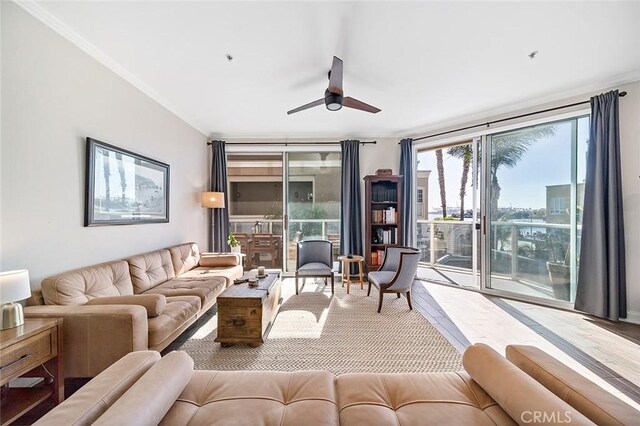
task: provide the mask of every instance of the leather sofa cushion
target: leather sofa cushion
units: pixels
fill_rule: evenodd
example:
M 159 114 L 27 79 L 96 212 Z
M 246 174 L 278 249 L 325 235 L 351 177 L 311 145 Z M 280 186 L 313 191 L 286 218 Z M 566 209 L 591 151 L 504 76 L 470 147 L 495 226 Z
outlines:
M 49 305 L 82 305 L 93 298 L 98 297 L 133 295 L 133 287 L 130 275 L 129 265 L 124 259 L 95 265 L 63 273 L 44 279 L 42 283 L 42 291 L 45 303 Z
M 130 257 L 127 260 L 129 264 L 133 287 L 136 294 L 142 293 L 147 290 L 159 284 L 174 278 L 175 274 L 171 257 L 169 250 L 164 249 L 151 252 Z
M 184 273 L 198 266 L 200 258 L 199 250 L 197 244 L 192 242 L 193 243 L 187 243 L 174 246 L 168 248 L 174 268 L 175 276 L 179 276 Z
M 184 352 L 175 351 L 166 355 L 146 372 L 137 382 L 96 421 L 93 425 L 157 425 L 170 409 L 176 399 L 184 389 L 191 377 L 193 370 L 193 360 Z M 189 419 L 182 419 L 181 424 L 186 424 Z
M 160 360 L 160 354 L 155 351 L 139 351 L 128 354 L 110 366 L 64 401 L 64 403 L 38 420 L 34 425 L 68 425 L 81 426 L 90 425 L 94 422 L 156 363 Z
M 467 348 L 463 356 L 463 366 L 470 376 L 514 419 L 520 423 L 530 423 L 535 422 L 534 413 L 541 413 L 541 415 L 555 416 L 551 421 L 547 420 L 547 423 L 570 423 L 574 425 L 589 425 L 594 424 L 579 412 L 522 371 L 487 345 L 478 343 Z
M 148 318 L 156 317 L 162 313 L 166 306 L 166 299 L 164 295 L 156 294 L 147 294 L 145 295 L 122 296 L 106 297 L 101 297 L 95 298 L 86 303 L 85 305 L 138 305 L 142 306 L 146 309 Z
M 195 371 L 189 383 L 160 424 L 165 425 L 186 424 L 185 419 L 189 419 L 189 424 L 224 425 L 234 424 L 241 425 L 339 425 L 333 374 L 323 371 L 279 372 L 257 371 Z
M 228 267 L 197 267 L 181 275 L 178 279 L 187 279 L 207 280 L 216 277 L 223 277 L 226 281 L 226 286 L 230 286 L 236 278 L 240 278 L 243 274 L 244 270 L 241 264 L 236 266 Z
M 225 283 L 225 278 L 216 276 L 207 278 L 193 279 L 184 275 L 180 277 L 163 283 L 148 290 L 143 294 L 161 294 L 167 296 L 196 296 L 200 298 L 201 302 L 201 306 L 206 306 L 214 302 L 217 296 L 226 288 Z
M 482 388 L 464 373 L 391 374 L 351 373 L 339 375 L 336 380 L 341 425 L 368 425 L 372 424 L 407 425 L 419 424 L 424 425 L 511 425 L 516 424 Z
M 160 315 L 156 317 L 148 319 L 148 342 L 149 348 L 155 348 L 160 344 L 185 323 L 187 322 L 199 312 L 201 305 L 200 297 L 192 296 L 166 297 L 167 302 L 166 307 Z
M 629 425 L 640 421 L 640 412 L 631 407 L 559 361 L 536 347 L 521 345 L 511 345 L 506 348 L 507 359 L 563 400 L 597 424 L 616 425 Z
M 199 266 L 206 267 L 226 267 L 239 265 L 241 263 L 241 259 L 238 255 L 231 253 L 203 253 L 200 255 Z

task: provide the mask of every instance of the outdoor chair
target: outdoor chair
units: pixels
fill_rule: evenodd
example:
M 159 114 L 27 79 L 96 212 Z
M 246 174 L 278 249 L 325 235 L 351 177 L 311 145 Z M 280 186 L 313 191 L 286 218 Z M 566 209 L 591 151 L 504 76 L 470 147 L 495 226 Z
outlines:
M 271 267 L 274 268 L 276 264 L 276 260 L 278 256 L 279 244 L 279 236 L 269 233 L 254 233 L 251 238 L 250 251 L 252 256 L 257 258 L 256 263 L 260 265 L 260 254 L 268 254 L 270 257 Z
M 370 295 L 372 283 L 379 291 L 379 296 L 378 313 L 380 313 L 383 301 L 383 297 L 385 293 L 396 293 L 398 298 L 404 293 L 406 296 L 410 310 L 412 310 L 411 299 L 411 288 L 415 278 L 420 258 L 420 251 L 416 248 L 411 247 L 387 246 L 385 253 L 383 262 L 379 270 L 368 273 L 368 283 L 369 281 L 367 296 Z
M 307 278 L 325 278 L 325 286 L 329 277 L 331 280 L 331 291 L 334 295 L 334 277 L 332 269 L 333 262 L 332 251 L 332 242 L 324 240 L 304 240 L 297 243 L 295 280 L 296 294 L 299 294 L 299 285 L 298 287 L 299 277 L 303 280 L 302 286 L 303 288 Z

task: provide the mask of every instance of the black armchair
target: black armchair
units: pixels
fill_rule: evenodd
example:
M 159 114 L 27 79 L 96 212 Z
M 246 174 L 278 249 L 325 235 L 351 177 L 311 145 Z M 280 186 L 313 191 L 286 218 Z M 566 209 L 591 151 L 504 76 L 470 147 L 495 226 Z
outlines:
M 334 277 L 332 269 L 333 262 L 332 255 L 332 242 L 324 240 L 304 240 L 297 243 L 295 280 L 296 294 L 300 294 L 298 285 L 299 277 L 303 279 L 302 288 L 307 278 L 325 278 L 325 286 L 329 277 L 331 280 L 331 291 L 334 295 Z

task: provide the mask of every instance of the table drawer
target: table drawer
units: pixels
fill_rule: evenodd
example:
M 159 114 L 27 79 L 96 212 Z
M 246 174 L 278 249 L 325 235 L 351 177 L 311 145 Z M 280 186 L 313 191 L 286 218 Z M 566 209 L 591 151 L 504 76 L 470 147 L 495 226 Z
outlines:
M 13 378 L 16 373 L 27 371 L 32 368 L 39 365 L 57 355 L 55 341 L 55 337 L 51 330 L 47 330 L 25 340 L 5 348 L 0 353 L 0 383 L 3 384 Z

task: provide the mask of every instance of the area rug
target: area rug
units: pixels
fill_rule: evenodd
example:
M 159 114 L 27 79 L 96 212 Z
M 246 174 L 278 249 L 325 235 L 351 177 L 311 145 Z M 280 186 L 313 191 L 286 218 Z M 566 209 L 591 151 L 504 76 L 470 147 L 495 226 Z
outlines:
M 283 286 L 283 303 L 265 343 L 257 348 L 240 345 L 224 348 L 215 342 L 217 322 L 217 315 L 210 316 L 179 348 L 193 356 L 196 369 L 226 370 L 275 370 L 284 371 L 307 370 L 327 370 L 337 374 L 352 372 L 380 372 L 389 373 L 412 372 L 445 372 L 462 370 L 461 355 L 417 310 L 409 311 L 405 297 L 397 299 L 394 294 L 385 296 L 382 313 L 376 313 L 378 296 L 374 288 L 370 297 L 366 297 L 366 289 L 352 286 L 349 296 L 341 285 L 336 285 L 335 295 L 331 296 L 330 287 L 308 283 L 299 295 L 292 294 L 292 280 L 286 280 Z

